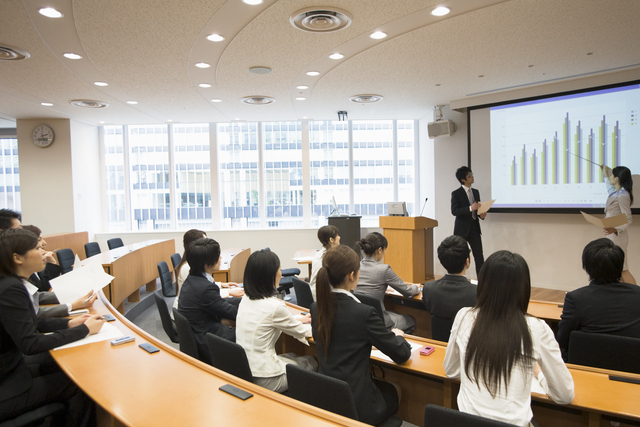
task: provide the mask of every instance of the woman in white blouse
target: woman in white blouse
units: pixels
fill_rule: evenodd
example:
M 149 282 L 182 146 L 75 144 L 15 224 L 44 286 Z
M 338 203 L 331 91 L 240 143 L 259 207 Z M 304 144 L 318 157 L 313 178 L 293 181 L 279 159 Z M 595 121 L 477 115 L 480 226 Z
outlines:
M 531 291 L 529 270 L 526 262 L 520 255 L 505 251 L 498 251 L 490 256 L 485 262 L 478 278 L 478 293 L 476 307 L 461 309 L 455 318 L 444 362 L 444 368 L 448 377 L 460 378 L 461 384 L 458 396 L 458 406 L 461 411 L 521 426 L 529 426 L 533 415 L 530 407 L 532 383 L 535 378 L 554 403 L 569 404 L 574 396 L 574 386 L 572 377 L 563 361 L 559 347 L 549 326 L 543 321 L 526 314 Z
M 322 259 L 326 251 L 331 248 L 340 245 L 340 237 L 338 228 L 332 225 L 328 225 L 320 228 L 317 233 L 318 239 L 323 246 L 323 248 L 316 253 L 312 261 L 312 270 L 309 283 L 314 301 L 316 301 L 316 281 L 317 275 L 322 265 Z
M 280 261 L 275 253 L 262 249 L 252 254 L 247 261 L 243 281 L 245 294 L 240 304 L 236 320 L 236 342 L 243 347 L 246 353 L 255 383 L 271 390 L 282 393 L 288 390 L 286 374 L 286 364 L 294 364 L 304 369 L 316 371 L 318 365 L 313 356 L 297 356 L 292 353 L 276 355 L 275 345 L 282 331 L 308 345 L 307 338 L 312 336 L 309 314 L 292 316 L 284 302 L 276 297 L 276 288 L 281 278 Z

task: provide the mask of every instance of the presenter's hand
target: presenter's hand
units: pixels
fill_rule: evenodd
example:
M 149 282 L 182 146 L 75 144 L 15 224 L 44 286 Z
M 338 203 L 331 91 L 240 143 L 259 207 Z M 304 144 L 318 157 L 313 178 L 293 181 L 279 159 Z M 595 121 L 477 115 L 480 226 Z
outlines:
M 617 234 L 617 230 L 614 228 L 604 228 L 604 231 L 605 235 L 616 234 Z
M 404 332 L 400 329 L 395 328 L 391 330 L 396 336 L 400 336 L 404 337 Z
M 244 289 L 240 288 L 229 289 L 229 295 L 235 297 L 240 297 L 244 296 Z
M 92 307 L 92 306 L 94 302 L 97 298 L 97 293 L 94 294 L 92 289 L 89 293 L 81 297 L 72 303 L 72 310 L 74 310 Z
M 604 174 L 604 175 L 608 177 L 612 175 L 612 169 L 609 167 L 605 165 L 601 165 L 601 168 Z
M 478 210 L 480 208 L 481 204 L 478 202 L 474 202 L 471 206 L 471 210 L 474 211 Z
M 487 213 L 485 212 L 481 214 L 479 214 L 479 217 L 484 220 L 486 217 Z

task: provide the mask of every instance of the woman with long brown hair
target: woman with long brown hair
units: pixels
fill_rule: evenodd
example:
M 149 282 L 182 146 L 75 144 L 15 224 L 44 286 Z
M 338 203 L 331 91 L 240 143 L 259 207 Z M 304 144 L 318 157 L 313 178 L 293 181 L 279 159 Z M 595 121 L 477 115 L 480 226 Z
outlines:
M 498 251 L 490 256 L 484 263 L 479 275 L 477 302 L 474 307 L 461 309 L 455 317 L 444 361 L 444 368 L 448 377 L 460 378 L 461 384 L 458 396 L 458 406 L 461 411 L 521 426 L 528 426 L 533 416 L 530 406 L 532 381 L 535 376 L 542 387 L 552 400 L 560 404 L 569 404 L 575 395 L 572 377 L 562 359 L 558 344 L 550 327 L 543 321 L 527 314 L 531 288 L 528 265 L 520 255 L 507 251 Z
M 398 410 L 398 396 L 394 386 L 388 383 L 372 379 L 370 370 L 370 358 L 372 346 L 376 347 L 391 358 L 397 363 L 403 363 L 408 360 L 411 354 L 411 347 L 402 336 L 403 332 L 397 329 L 389 331 L 373 307 L 361 303 L 352 293 L 358 283 L 360 264 L 359 256 L 350 247 L 338 246 L 327 250 L 323 258 L 322 265 L 317 278 L 317 302 L 311 305 L 312 327 L 313 336 L 317 346 L 320 373 L 347 382 L 351 389 L 360 421 L 374 425 L 380 424 Z

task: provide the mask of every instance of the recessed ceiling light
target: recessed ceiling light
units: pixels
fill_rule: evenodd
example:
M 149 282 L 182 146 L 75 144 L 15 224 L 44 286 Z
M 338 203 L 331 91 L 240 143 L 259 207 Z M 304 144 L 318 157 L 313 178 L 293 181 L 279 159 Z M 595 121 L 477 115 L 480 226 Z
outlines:
M 204 88 L 210 88 L 211 86 L 211 84 L 205 83 L 201 83 L 200 85 L 199 83 L 199 87 Z
M 307 99 L 304 97 L 296 97 L 295 99 L 299 101 L 303 101 Z
M 435 16 L 444 16 L 450 13 L 450 9 L 446 7 L 442 6 L 438 6 L 440 7 L 437 7 L 433 10 L 430 13 Z
M 215 99 L 211 99 L 211 102 L 218 103 L 223 101 L 221 99 L 213 98 Z
M 316 71 L 310 71 L 306 73 L 308 76 L 318 76 L 320 73 Z
M 2 45 L 0 48 L 0 60 L 6 61 L 17 60 L 24 60 L 29 58 L 30 54 L 23 50 L 13 47 L 6 45 Z
M 343 55 L 339 53 L 335 53 L 331 55 L 330 54 L 329 58 L 336 60 L 344 58 L 344 55 Z
M 351 102 L 362 104 L 366 104 L 378 102 L 382 100 L 384 96 L 378 95 L 368 94 L 365 94 L 361 95 L 357 95 L 353 97 L 349 98 Z
M 134 105 L 139 103 L 136 101 L 126 101 L 127 104 Z
M 263 3 L 263 0 L 242 0 L 245 4 L 252 5 L 257 5 Z
M 220 42 L 226 39 L 222 36 L 218 34 L 214 33 L 206 37 L 209 40 L 215 42 Z
M 68 101 L 73 105 L 82 108 L 88 108 L 93 109 L 100 108 L 104 108 L 108 107 L 109 104 L 101 101 L 94 100 L 80 99 L 76 99 L 78 100 L 74 100 Z
M 195 66 L 199 68 L 209 68 L 210 66 L 210 64 L 202 62 L 198 62 L 200 63 L 196 63 Z
M 254 74 L 268 74 L 272 72 L 272 69 L 268 67 L 260 66 L 257 66 L 249 68 L 249 71 Z
M 79 55 L 74 53 L 64 53 L 63 56 L 69 59 L 82 59 L 82 56 Z
M 63 17 L 63 14 L 55 9 L 54 8 L 46 7 L 47 8 L 43 8 L 39 9 L 39 13 L 44 16 L 51 18 L 59 18 Z
M 267 105 L 275 102 L 275 98 L 270 97 L 266 96 L 249 96 L 241 99 L 242 102 L 246 104 L 255 105 Z
M 46 102 L 42 102 L 41 105 L 43 106 L 50 107 L 54 105 L 51 103 Z
M 370 35 L 370 38 L 375 39 L 382 39 L 388 36 L 387 35 L 387 34 L 381 31 L 376 31 Z
M 104 82 L 96 81 L 98 82 L 94 82 L 94 85 L 99 86 L 103 86 L 101 87 L 108 86 L 108 83 Z
M 300 90 L 305 90 L 309 88 L 309 87 L 305 85 L 302 85 L 295 87 Z

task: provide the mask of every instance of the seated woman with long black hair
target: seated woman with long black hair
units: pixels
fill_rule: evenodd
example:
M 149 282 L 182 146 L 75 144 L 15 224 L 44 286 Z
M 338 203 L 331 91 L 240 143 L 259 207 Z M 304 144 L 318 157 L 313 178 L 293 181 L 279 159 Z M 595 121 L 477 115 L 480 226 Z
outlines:
M 342 380 L 349 384 L 354 399 L 359 420 L 367 424 L 378 425 L 396 412 L 398 408 L 398 395 L 394 386 L 389 383 L 373 379 L 371 375 L 370 360 L 372 345 L 398 363 L 405 363 L 411 357 L 411 347 L 402 336 L 403 332 L 398 329 L 389 331 L 381 318 L 373 307 L 361 303 L 352 293 L 358 284 L 360 265 L 359 257 L 354 250 L 346 246 L 338 246 L 327 250 L 323 258 L 322 265 L 317 278 L 317 301 L 311 307 L 313 337 L 316 342 L 321 374 Z
M 255 383 L 271 390 L 282 393 L 289 389 L 286 374 L 286 364 L 294 364 L 304 369 L 317 371 L 317 363 L 312 356 L 297 356 L 292 353 L 276 355 L 275 345 L 282 332 L 291 336 L 308 345 L 306 338 L 311 336 L 310 315 L 292 316 L 284 302 L 276 297 L 276 290 L 281 278 L 280 261 L 277 255 L 271 251 L 262 250 L 254 252 L 249 258 L 245 268 L 243 283 L 245 293 L 240 304 L 236 320 L 236 342 L 245 349 Z
M 455 317 L 444 361 L 444 368 L 448 377 L 460 378 L 461 384 L 458 399 L 458 406 L 461 411 L 520 426 L 528 426 L 533 416 L 530 405 L 532 380 L 535 376 L 544 390 L 555 403 L 569 404 L 574 396 L 574 385 L 571 375 L 562 359 L 558 344 L 550 327 L 543 321 L 527 314 L 531 290 L 529 268 L 522 256 L 506 251 L 499 251 L 491 255 L 484 263 L 478 279 L 477 303 L 474 307 L 461 309 Z
M 90 401 L 55 363 L 47 351 L 99 332 L 104 322 L 99 315 L 82 315 L 71 320 L 62 318 L 37 318 L 31 289 L 36 287 L 26 280 L 33 273 L 44 269 L 46 262 L 43 250 L 39 248 L 37 236 L 30 231 L 19 229 L 9 229 L 0 233 L 0 421 L 52 402 L 68 402 L 66 426 L 82 426 L 94 423 L 92 405 Z

